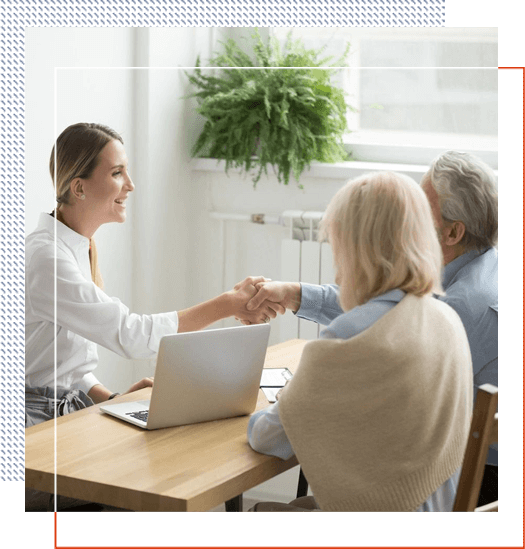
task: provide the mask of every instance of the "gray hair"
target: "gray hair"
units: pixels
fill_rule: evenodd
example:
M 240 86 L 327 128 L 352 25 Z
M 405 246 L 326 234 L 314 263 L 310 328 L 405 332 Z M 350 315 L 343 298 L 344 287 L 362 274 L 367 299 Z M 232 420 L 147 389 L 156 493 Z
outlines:
M 458 221 L 464 222 L 465 228 L 465 235 L 462 242 L 467 249 L 481 249 L 496 245 L 498 236 L 498 196 L 495 175 L 492 169 L 478 158 L 470 154 L 453 151 L 448 151 L 433 161 L 424 179 L 428 177 L 439 198 L 441 215 L 447 222 Z

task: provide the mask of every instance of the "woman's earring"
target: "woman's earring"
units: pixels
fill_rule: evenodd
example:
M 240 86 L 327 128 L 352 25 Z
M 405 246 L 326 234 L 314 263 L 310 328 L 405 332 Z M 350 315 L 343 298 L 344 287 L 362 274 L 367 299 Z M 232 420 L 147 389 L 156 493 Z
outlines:
M 81 200 L 84 200 L 85 198 L 85 194 L 82 194 L 80 197 Z

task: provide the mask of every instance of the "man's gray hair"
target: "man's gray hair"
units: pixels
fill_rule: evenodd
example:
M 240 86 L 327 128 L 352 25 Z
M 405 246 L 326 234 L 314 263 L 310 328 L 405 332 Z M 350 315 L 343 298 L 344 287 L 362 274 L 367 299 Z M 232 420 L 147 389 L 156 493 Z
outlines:
M 498 234 L 498 197 L 495 174 L 491 168 L 478 158 L 470 154 L 453 151 L 448 151 L 433 161 L 427 174 L 430 178 L 430 182 L 438 195 L 441 214 L 445 221 L 462 221 L 465 226 L 465 235 L 462 242 L 467 249 L 481 249 L 497 245 Z

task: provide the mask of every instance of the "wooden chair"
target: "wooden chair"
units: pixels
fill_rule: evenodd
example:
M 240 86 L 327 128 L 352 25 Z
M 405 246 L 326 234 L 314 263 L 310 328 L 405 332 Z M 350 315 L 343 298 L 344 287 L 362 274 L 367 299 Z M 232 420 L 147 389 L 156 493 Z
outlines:
M 308 492 L 308 482 L 303 472 L 302 467 L 300 469 L 298 483 L 297 494 L 296 498 L 307 496 Z
M 475 407 L 473 413 L 467 446 L 464 459 L 453 511 L 455 512 L 466 511 L 486 512 L 498 510 L 498 501 L 480 507 L 476 508 L 482 481 L 487 454 L 490 445 L 498 441 L 498 414 L 496 413 L 498 401 L 498 388 L 490 384 L 485 384 L 478 389 Z M 308 491 L 308 483 L 301 468 L 300 470 L 297 497 L 306 496 Z
M 472 418 L 471 426 L 453 511 L 479 512 L 498 511 L 498 501 L 480 507 L 476 507 L 481 486 L 489 446 L 498 441 L 498 416 L 497 412 L 498 398 L 498 388 L 490 384 L 483 384 L 478 390 Z

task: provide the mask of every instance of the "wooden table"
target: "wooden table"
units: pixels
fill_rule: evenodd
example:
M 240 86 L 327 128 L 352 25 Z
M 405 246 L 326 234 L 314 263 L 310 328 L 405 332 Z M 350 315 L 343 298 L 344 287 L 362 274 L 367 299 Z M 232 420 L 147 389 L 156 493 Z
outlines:
M 297 465 L 296 457 L 285 461 L 257 453 L 249 447 L 246 437 L 249 416 L 235 418 L 179 427 L 148 431 L 104 414 L 97 405 L 57 419 L 57 494 L 137 511 L 206 511 L 224 502 L 233 501 L 247 490 Z M 26 429 L 26 487 L 54 493 L 54 421 L 49 421 Z M 292 340 L 268 348 L 264 367 L 286 367 L 295 372 L 305 341 Z M 114 399 L 120 401 L 142 400 L 150 397 L 150 388 Z M 268 401 L 260 389 L 256 410 L 268 406 Z

